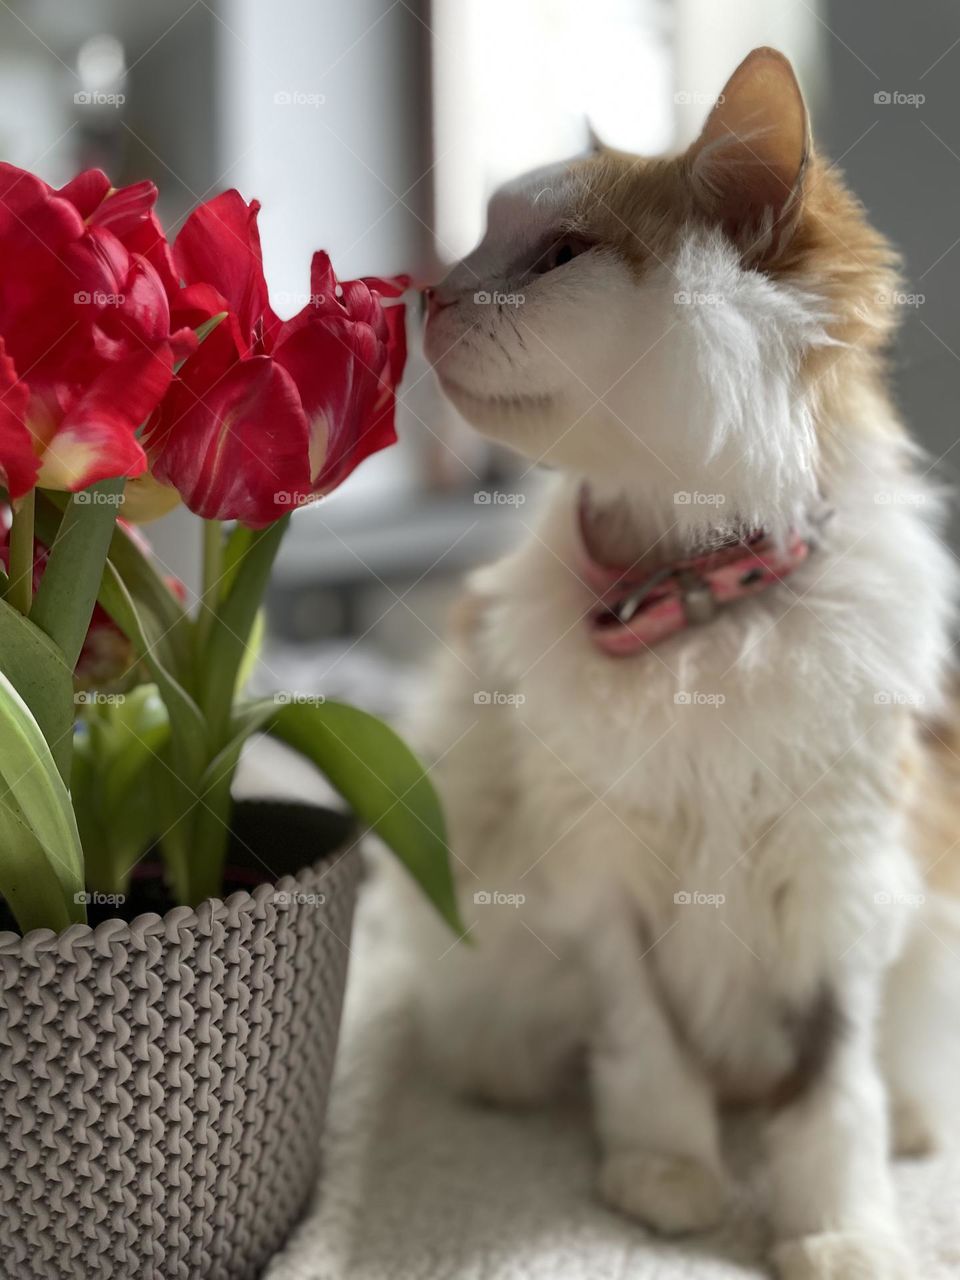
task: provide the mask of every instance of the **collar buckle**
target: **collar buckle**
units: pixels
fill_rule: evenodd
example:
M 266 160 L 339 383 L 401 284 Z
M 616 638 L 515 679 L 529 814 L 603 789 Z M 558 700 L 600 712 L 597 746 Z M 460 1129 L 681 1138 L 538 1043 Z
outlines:
M 677 576 L 686 622 L 690 625 L 703 625 L 711 621 L 718 613 L 718 604 L 707 579 L 690 569 L 685 569 Z
M 647 598 L 656 587 L 672 576 L 674 571 L 671 566 L 665 566 L 646 579 L 617 605 L 615 611 L 617 617 L 621 623 L 628 624 L 645 602 Z

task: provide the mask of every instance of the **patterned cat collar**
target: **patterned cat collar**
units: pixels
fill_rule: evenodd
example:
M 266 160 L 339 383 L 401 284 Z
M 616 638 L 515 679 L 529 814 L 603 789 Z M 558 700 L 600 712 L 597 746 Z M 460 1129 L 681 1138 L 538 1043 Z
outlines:
M 707 624 L 728 606 L 757 595 L 786 578 L 805 562 L 812 548 L 811 542 L 797 534 L 779 542 L 762 530 L 751 532 L 698 554 L 663 565 L 654 571 L 603 565 L 589 553 L 585 526 L 586 504 L 583 498 L 580 505 L 581 574 L 600 601 L 586 617 L 596 647 L 613 656 L 628 656 L 655 645 L 687 628 Z

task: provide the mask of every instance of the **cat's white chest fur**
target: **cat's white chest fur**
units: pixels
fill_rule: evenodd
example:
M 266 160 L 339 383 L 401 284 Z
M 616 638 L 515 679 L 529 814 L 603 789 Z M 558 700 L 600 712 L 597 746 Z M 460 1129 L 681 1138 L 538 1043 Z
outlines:
M 524 896 L 517 916 L 554 953 L 604 926 L 611 910 L 632 920 L 637 954 L 645 953 L 666 1011 L 727 1095 L 767 1091 L 794 1068 L 800 1032 L 834 967 L 856 947 L 889 964 L 902 941 L 904 904 L 919 890 L 885 791 L 896 783 L 903 704 L 935 695 L 925 683 L 939 639 L 942 605 L 935 576 L 915 582 L 909 633 L 903 629 L 902 598 L 863 600 L 864 550 L 843 528 L 824 531 L 820 547 L 789 586 L 737 605 L 703 628 L 690 628 L 651 653 L 613 659 L 594 646 L 585 618 L 596 601 L 576 570 L 575 497 L 560 484 L 528 545 L 506 560 L 474 576 L 471 586 L 485 604 L 465 665 L 446 664 L 463 710 L 447 727 L 457 742 L 441 773 L 473 778 L 488 766 L 491 738 L 512 794 L 509 814 L 484 815 L 484 798 L 478 797 L 474 830 L 465 814 L 455 815 L 458 857 L 496 892 Z M 916 554 L 930 536 L 906 506 L 899 528 L 887 529 L 884 555 Z M 487 919 L 470 910 L 470 873 L 462 874 L 467 911 L 482 938 Z M 875 923 L 877 897 L 885 893 L 892 907 Z M 916 625 L 926 618 L 928 653 Z

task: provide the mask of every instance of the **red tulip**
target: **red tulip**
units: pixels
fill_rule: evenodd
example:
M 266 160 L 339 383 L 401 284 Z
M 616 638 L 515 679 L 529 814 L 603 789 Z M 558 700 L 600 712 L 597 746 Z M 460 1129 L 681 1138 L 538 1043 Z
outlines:
M 177 284 L 172 260 L 153 210 L 157 190 L 148 182 L 114 191 L 104 173 L 89 170 L 58 192 L 24 170 L 0 163 L 0 399 L 0 481 L 14 500 L 35 485 L 76 491 L 104 478 L 142 473 L 147 459 L 135 433 L 163 396 L 171 380 L 173 364 L 196 347 L 195 336 L 187 330 L 171 336 L 168 294 Z
M 236 191 L 228 191 L 194 211 L 175 241 L 174 258 L 185 287 L 171 302 L 175 322 L 194 328 L 223 311 L 227 316 L 186 362 L 144 434 L 155 478 L 178 489 L 188 507 L 205 518 L 237 519 L 259 527 L 338 486 L 366 456 L 394 442 L 395 391 L 405 363 L 404 307 L 381 305 L 381 297 L 401 294 L 403 281 L 361 280 L 339 285 L 325 253 L 313 256 L 310 301 L 296 317 L 282 322 L 269 305 L 257 226 L 258 202 L 245 203 Z

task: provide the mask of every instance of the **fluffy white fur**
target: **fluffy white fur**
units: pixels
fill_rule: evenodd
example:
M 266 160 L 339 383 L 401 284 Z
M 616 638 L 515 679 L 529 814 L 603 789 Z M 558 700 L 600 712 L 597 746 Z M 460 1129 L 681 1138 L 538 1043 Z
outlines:
M 637 279 L 612 251 L 597 249 L 524 284 L 522 307 L 475 304 L 472 294 L 511 286 L 511 265 L 560 216 L 576 189 L 562 167 L 513 185 L 492 202 L 487 238 L 445 283 L 444 306 L 428 326 L 427 350 L 449 395 L 482 430 L 559 469 L 542 512 L 519 550 L 473 576 L 468 589 L 481 600 L 466 642 L 449 649 L 419 733 L 447 807 L 463 913 L 476 946 L 455 945 L 418 916 L 425 1031 L 433 1052 L 459 1087 L 509 1101 L 535 1100 L 556 1084 L 577 1054 L 587 1055 L 601 1149 L 600 1189 L 611 1203 L 664 1232 L 704 1229 L 721 1216 L 728 1191 L 716 1123 L 719 1102 L 760 1099 L 790 1073 L 825 992 L 839 1013 L 828 1056 L 806 1090 L 770 1113 L 769 1150 L 777 1264 L 785 1280 L 902 1280 L 913 1272 L 897 1227 L 888 1169 L 888 1101 L 878 1065 L 881 1009 L 904 1145 L 922 1147 L 931 1125 L 915 1070 L 931 1051 L 914 1011 L 937 957 L 923 918 L 932 911 L 905 845 L 901 765 L 909 708 L 938 704 L 955 593 L 952 563 L 930 527 L 937 503 L 893 431 L 846 431 L 823 494 L 813 386 L 799 374 L 803 354 L 828 342 L 825 304 L 809 292 L 745 268 L 723 234 L 689 230 L 671 258 Z M 635 657 L 614 660 L 594 648 L 583 619 L 596 601 L 578 571 L 577 492 L 588 479 L 596 502 L 627 505 L 639 547 L 657 563 L 702 537 L 704 520 L 737 516 L 775 531 L 805 528 L 818 549 L 789 582 Z M 847 399 L 850 417 L 889 413 L 864 385 Z M 677 492 L 722 495 L 711 507 L 676 502 Z

